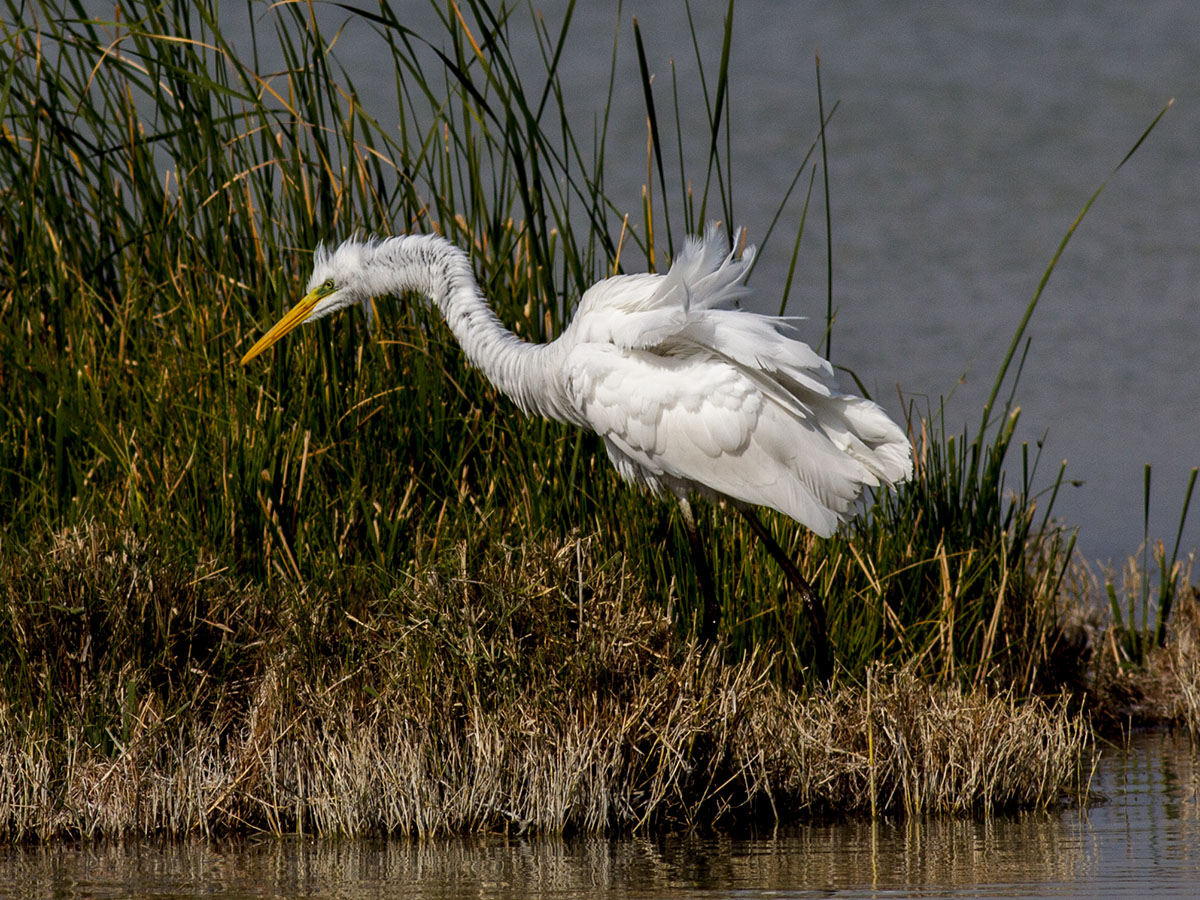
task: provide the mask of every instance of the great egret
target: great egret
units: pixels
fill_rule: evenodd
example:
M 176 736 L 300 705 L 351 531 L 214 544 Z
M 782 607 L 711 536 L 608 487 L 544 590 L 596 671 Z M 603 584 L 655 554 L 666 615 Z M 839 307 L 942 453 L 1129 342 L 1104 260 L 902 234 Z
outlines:
M 666 274 L 617 275 L 596 283 L 583 294 L 572 321 L 557 339 L 543 345 L 525 342 L 506 329 L 482 298 L 467 254 L 438 235 L 402 235 L 379 240 L 347 240 L 332 251 L 318 247 L 307 294 L 243 356 L 244 365 L 300 325 L 359 302 L 369 316 L 373 296 L 414 291 L 427 295 L 441 312 L 471 363 L 524 411 L 593 430 L 603 439 L 610 459 L 623 478 L 656 494 L 671 493 L 680 503 L 706 605 L 703 633 L 714 637 L 720 615 L 689 499 L 690 492 L 731 502 L 746 518 L 802 594 L 813 628 L 819 674 L 826 681 L 831 671 L 822 601 L 753 513 L 753 505 L 776 509 L 822 536 L 829 536 L 852 509 L 864 487 L 898 483 L 912 475 L 911 445 L 902 431 L 876 403 L 836 390 L 830 364 L 795 336 L 787 319 L 748 312 L 733 304 L 751 291 L 744 283 L 755 248 L 732 252 L 719 225 L 711 224 L 702 238 L 690 238 Z

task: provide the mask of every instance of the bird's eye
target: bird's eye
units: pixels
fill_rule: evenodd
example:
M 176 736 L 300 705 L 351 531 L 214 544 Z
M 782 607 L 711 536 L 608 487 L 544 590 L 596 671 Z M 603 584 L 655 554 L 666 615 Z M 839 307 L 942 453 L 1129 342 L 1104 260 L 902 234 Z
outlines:
M 335 287 L 333 279 L 328 279 L 323 283 L 322 288 L 325 293 L 331 293 L 334 291 Z

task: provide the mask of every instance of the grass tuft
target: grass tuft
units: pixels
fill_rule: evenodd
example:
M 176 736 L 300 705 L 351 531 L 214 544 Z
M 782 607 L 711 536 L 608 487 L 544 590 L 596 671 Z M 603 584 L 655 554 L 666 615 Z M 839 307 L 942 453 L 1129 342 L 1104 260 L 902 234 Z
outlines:
M 854 687 L 803 699 L 771 681 L 771 660 L 755 656 L 727 665 L 717 651 L 674 640 L 673 624 L 617 559 L 597 554 L 594 540 L 512 548 L 462 545 L 382 593 L 373 578 L 271 595 L 235 585 L 227 572 L 184 568 L 126 535 L 91 527 L 69 530 L 7 565 L 2 600 L 20 644 L 4 648 L 21 659 L 24 696 L 0 709 L 0 836 L 9 840 L 229 833 L 249 829 L 277 833 L 430 835 L 475 830 L 602 833 L 705 823 L 725 824 L 806 813 L 867 813 L 874 806 L 880 813 L 987 812 L 1078 800 L 1089 732 L 1065 705 L 931 686 L 906 671 L 871 670 L 869 703 Z M 28 585 L 45 574 L 53 595 L 71 598 L 71 606 L 25 598 Z M 114 645 L 141 645 L 148 658 L 135 664 Z M 79 722 L 104 722 L 103 734 L 79 734 Z

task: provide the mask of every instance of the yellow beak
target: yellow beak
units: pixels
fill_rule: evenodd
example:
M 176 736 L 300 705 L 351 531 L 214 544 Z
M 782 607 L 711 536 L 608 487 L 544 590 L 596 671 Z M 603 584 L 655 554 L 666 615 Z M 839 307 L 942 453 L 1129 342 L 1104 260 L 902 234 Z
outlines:
M 259 355 L 305 321 L 319 300 L 330 292 L 319 287 L 310 292 L 266 333 L 252 347 L 243 357 L 240 362 L 244 365 Z

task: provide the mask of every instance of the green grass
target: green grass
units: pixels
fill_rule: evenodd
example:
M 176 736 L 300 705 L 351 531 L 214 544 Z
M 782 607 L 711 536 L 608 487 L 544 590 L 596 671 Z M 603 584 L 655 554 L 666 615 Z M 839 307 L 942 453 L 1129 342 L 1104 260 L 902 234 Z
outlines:
M 566 110 L 557 68 L 572 6 L 559 34 L 526 10 L 473 1 L 438 7 L 442 29 L 435 35 L 415 35 L 386 8 L 358 14 L 376 31 L 380 70 L 394 73 L 401 127 L 386 129 L 359 96 L 303 4 L 248 8 L 256 29 L 253 54 L 234 53 L 211 7 L 180 2 L 122 7 L 120 22 L 88 21 L 79 7 L 7 3 L 0 64 L 0 237 L 7 249 L 0 266 L 0 506 L 11 554 L 73 524 L 129 529 L 189 568 L 204 559 L 245 585 L 303 591 L 344 578 L 383 584 L 482 543 L 544 544 L 569 532 L 596 537 L 601 558 L 621 557 L 686 635 L 702 607 L 675 511 L 621 484 L 592 434 L 523 417 L 465 362 L 446 329 L 419 301 L 383 301 L 374 338 L 354 315 L 308 328 L 273 350 L 268 364 L 242 370 L 235 361 L 299 294 L 316 244 L 350 234 L 436 230 L 470 250 L 479 280 L 504 322 L 528 340 L 558 335 L 583 289 L 615 268 L 663 267 L 682 238 L 712 216 L 729 222 L 735 180 L 727 152 L 732 14 L 719 60 L 699 59 L 711 128 L 704 170 L 667 184 L 663 154 L 682 153 L 678 109 L 663 110 L 664 84 L 652 84 L 635 28 L 651 141 L 643 208 L 628 215 L 605 194 L 606 102 L 629 73 L 612 71 L 594 112 Z M 1045 681 L 1073 538 L 1050 514 L 1063 473 L 1039 487 L 1029 447 L 1013 447 L 1015 369 L 1035 295 L 974 434 L 947 434 L 938 411 L 910 411 L 919 474 L 830 541 L 817 541 L 782 516 L 766 520 L 826 594 L 841 678 L 858 679 L 879 659 L 910 665 L 923 675 L 975 681 L 995 677 L 1029 690 Z M 810 680 L 805 619 L 777 569 L 738 519 L 713 508 L 704 515 L 732 658 L 761 653 L 783 684 Z M 799 246 L 823 141 L 823 102 L 812 141 L 765 237 L 792 230 Z M 538 32 L 542 66 L 516 65 L 506 35 L 515 28 Z M 285 66 L 264 72 L 257 49 L 277 41 Z M 808 193 L 799 212 L 786 205 L 807 173 Z

